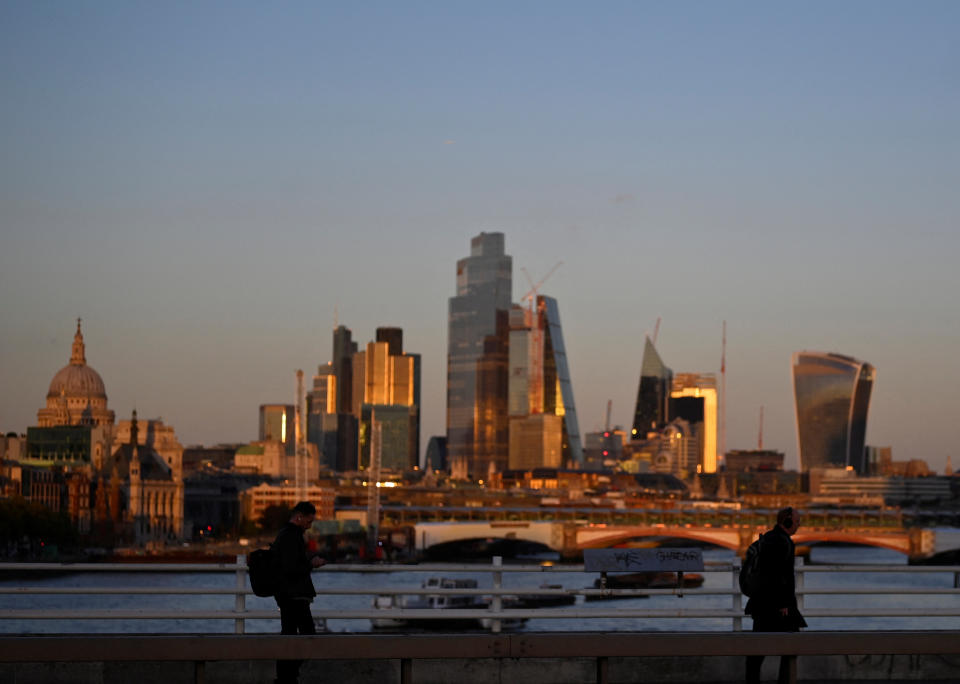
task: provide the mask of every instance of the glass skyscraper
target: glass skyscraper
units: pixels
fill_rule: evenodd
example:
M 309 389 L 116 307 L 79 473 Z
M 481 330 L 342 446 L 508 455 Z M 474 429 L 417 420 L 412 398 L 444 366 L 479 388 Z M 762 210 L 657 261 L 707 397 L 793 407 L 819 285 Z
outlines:
M 870 396 L 876 373 L 870 364 L 840 354 L 804 351 L 793 354 L 792 371 L 795 399 L 800 468 L 804 473 L 814 468 L 844 468 L 850 465 L 858 474 L 866 474 L 865 451 L 865 435 Z
M 565 464 L 583 464 L 583 453 L 568 363 L 564 345 L 557 300 L 543 295 L 537 297 L 538 307 L 545 313 L 544 329 L 543 382 L 544 412 L 563 416 L 563 433 L 562 455 Z
M 641 373 L 632 432 L 632 439 L 645 440 L 648 433 L 661 430 L 670 420 L 669 405 L 673 379 L 673 371 L 665 366 L 650 338 L 647 336 L 641 366 Z
M 509 313 L 512 294 L 512 258 L 505 254 L 504 233 L 482 233 L 472 238 L 470 256 L 457 261 L 457 295 L 449 299 L 447 393 L 447 449 L 450 466 L 466 470 L 473 478 L 486 478 L 491 462 L 500 472 L 506 468 L 508 451 L 507 384 Z
M 583 463 L 583 452 L 557 302 L 551 297 L 537 295 L 535 309 L 527 310 L 519 306 L 513 306 L 510 316 L 508 400 L 510 422 L 509 468 L 514 469 L 538 467 L 566 467 Z

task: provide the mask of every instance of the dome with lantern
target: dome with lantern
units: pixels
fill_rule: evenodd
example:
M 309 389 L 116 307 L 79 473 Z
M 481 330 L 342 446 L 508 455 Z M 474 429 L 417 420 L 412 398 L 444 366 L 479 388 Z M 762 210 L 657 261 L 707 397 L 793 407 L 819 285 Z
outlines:
M 46 407 L 38 410 L 38 422 L 41 427 L 72 425 L 112 425 L 114 421 L 114 412 L 107 409 L 107 397 L 104 383 L 98 372 L 86 364 L 85 346 L 81 329 L 81 322 L 78 318 L 69 364 L 57 372 L 50 383 L 46 399 Z

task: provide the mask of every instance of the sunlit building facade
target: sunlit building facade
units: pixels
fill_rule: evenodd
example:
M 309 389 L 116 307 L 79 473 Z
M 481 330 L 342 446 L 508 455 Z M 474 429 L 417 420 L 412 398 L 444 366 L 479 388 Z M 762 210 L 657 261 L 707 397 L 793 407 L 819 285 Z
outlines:
M 817 468 L 851 468 L 858 473 L 866 474 L 868 470 L 865 460 L 865 434 L 871 392 L 876 375 L 874 367 L 851 357 L 833 353 L 803 351 L 795 353 L 792 358 L 792 368 L 797 426 L 800 469 L 804 472 Z
M 294 405 L 276 404 L 264 404 L 259 406 L 259 430 L 258 437 L 259 441 L 274 440 L 282 443 L 288 454 L 293 455 L 296 446 L 295 439 L 295 409 Z
M 713 473 L 717 471 L 718 398 L 715 375 L 711 374 L 679 373 L 674 377 L 670 397 L 670 415 L 672 419 L 682 419 L 689 423 L 692 433 L 691 437 L 696 443 L 696 458 L 691 462 L 685 462 L 680 465 L 687 476 L 695 472 L 704 473 Z
M 536 299 L 536 309 L 514 306 L 510 313 L 508 401 L 510 431 L 509 469 L 536 467 L 572 467 L 583 463 L 583 451 L 556 299 L 540 295 Z M 559 452 L 554 449 L 554 431 L 559 439 Z M 538 459 L 530 450 L 538 445 L 541 450 Z M 541 416 L 551 416 L 556 419 L 545 420 Z
M 500 472 L 506 468 L 508 455 L 507 383 L 508 317 L 512 294 L 512 258 L 505 253 L 504 233 L 480 233 L 471 239 L 471 255 L 457 261 L 457 294 L 449 299 L 447 393 L 447 449 L 451 468 L 481 478 L 489 471 L 491 462 Z

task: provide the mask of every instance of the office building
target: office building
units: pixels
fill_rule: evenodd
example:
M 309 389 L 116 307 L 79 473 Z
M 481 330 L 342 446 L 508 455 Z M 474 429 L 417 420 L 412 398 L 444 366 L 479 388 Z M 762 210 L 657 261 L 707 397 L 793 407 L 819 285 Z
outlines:
M 282 443 L 288 455 L 294 455 L 296 447 L 296 434 L 295 409 L 294 405 L 278 404 L 264 404 L 259 406 L 259 428 L 258 437 L 259 441 L 273 440 Z
M 470 255 L 457 262 L 457 294 L 449 299 L 447 397 L 447 448 L 451 469 L 478 478 L 485 478 L 492 462 L 498 471 L 506 469 L 508 456 L 507 379 L 508 319 L 512 294 L 512 258 L 505 254 L 504 234 L 499 233 L 482 233 L 472 238 Z
M 873 366 L 848 356 L 832 353 L 803 351 L 793 354 L 792 365 L 800 467 L 802 473 L 817 468 L 851 468 L 859 474 L 866 474 L 869 468 L 865 460 L 865 438 L 867 417 L 871 392 L 876 375 Z
M 689 476 L 695 472 L 704 473 L 714 473 L 717 469 L 717 448 L 718 398 L 715 375 L 711 374 L 679 373 L 674 377 L 670 397 L 670 418 L 686 420 L 692 431 L 691 437 L 697 444 L 697 458 L 691 463 L 684 463 L 681 468 Z
M 631 432 L 633 439 L 645 440 L 650 432 L 659 432 L 670 420 L 669 408 L 670 394 L 673 381 L 673 372 L 662 361 L 651 339 L 646 337 L 641 366 L 641 372 L 633 424 Z
M 419 451 L 420 355 L 403 353 L 401 328 L 377 328 L 377 341 L 370 341 L 364 350 L 353 354 L 353 413 L 358 420 L 357 455 L 357 467 L 364 470 L 370 466 L 370 451 L 375 425 L 380 425 L 380 467 L 401 470 L 411 469 L 419 465 Z
M 381 405 L 364 403 L 359 422 L 359 468 L 364 471 L 371 466 L 371 450 L 379 440 L 380 469 L 399 471 L 411 470 L 418 466 L 418 407 L 414 405 Z M 372 434 L 374 430 L 380 430 L 377 435 Z
M 508 464 L 510 469 L 541 467 L 570 467 L 583 464 L 583 452 L 557 302 L 553 298 L 540 295 L 536 297 L 536 309 L 513 306 L 510 312 L 508 387 L 508 407 L 510 435 Z M 559 440 L 559 453 L 554 448 L 555 440 Z
M 352 331 L 341 324 L 334 330 L 333 339 L 333 356 L 332 363 L 334 375 L 336 379 L 336 386 L 337 396 L 335 413 L 351 413 L 353 404 L 352 395 L 353 382 L 352 377 L 352 362 L 353 356 L 357 351 L 357 345 L 352 339 Z

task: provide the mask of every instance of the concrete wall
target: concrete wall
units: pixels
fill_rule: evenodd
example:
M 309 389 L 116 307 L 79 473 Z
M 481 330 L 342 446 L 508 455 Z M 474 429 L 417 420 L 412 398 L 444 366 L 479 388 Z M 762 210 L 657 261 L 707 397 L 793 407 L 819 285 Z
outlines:
M 413 662 L 413 681 L 417 684 L 502 684 L 506 682 L 522 682 L 526 684 L 593 684 L 596 680 L 596 661 L 592 659 L 505 659 L 419 660 Z M 798 659 L 798 680 L 823 684 L 834 682 L 960 682 L 960 656 L 805 656 Z M 40 663 L 0 664 L 0 681 L 12 684 L 166 684 L 193 681 L 194 663 L 151 662 L 147 663 L 113 663 Z M 743 681 L 744 659 L 739 657 L 687 657 L 683 658 L 611 658 L 608 663 L 609 684 L 674 684 L 693 682 L 707 684 Z M 399 661 L 328 661 L 307 661 L 301 672 L 300 684 L 353 683 L 389 684 L 400 681 Z M 212 662 L 205 665 L 204 684 L 260 684 L 273 681 L 275 664 L 265 661 L 248 662 Z M 764 664 L 763 679 L 776 681 L 778 658 L 769 657 Z

